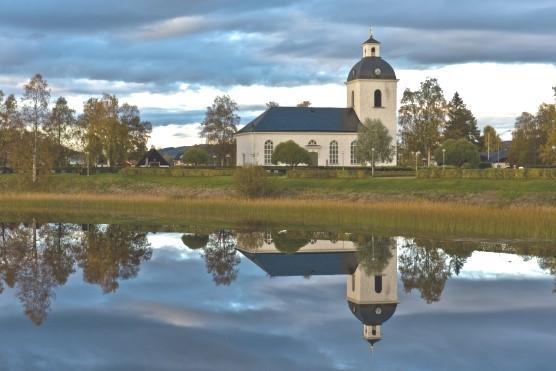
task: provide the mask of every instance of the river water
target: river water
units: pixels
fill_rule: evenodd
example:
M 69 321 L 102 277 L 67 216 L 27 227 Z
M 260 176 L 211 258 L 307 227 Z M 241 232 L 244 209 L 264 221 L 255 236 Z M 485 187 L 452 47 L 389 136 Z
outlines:
M 556 245 L 550 241 L 524 241 L 492 239 L 414 237 L 355 232 L 274 228 L 252 225 L 236 229 L 196 226 L 163 226 L 49 223 L 32 220 L 0 223 L 0 358 L 0 370 L 553 370 L 556 341 Z

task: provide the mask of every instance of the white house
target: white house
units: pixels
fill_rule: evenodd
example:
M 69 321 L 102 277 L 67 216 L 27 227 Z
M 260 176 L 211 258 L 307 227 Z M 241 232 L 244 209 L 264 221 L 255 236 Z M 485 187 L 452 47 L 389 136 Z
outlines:
M 313 165 L 324 166 L 358 166 L 356 155 L 357 131 L 366 119 L 380 119 L 395 142 L 397 131 L 397 79 L 393 68 L 381 56 L 381 46 L 371 33 L 369 39 L 362 44 L 363 56 L 350 70 L 346 84 L 347 108 L 297 107 L 273 107 L 268 109 L 236 133 L 237 149 L 237 166 L 256 165 L 272 166 L 271 159 L 273 150 L 279 143 L 292 140 L 310 152 L 313 160 Z M 395 165 L 395 155 L 393 162 L 385 165 Z

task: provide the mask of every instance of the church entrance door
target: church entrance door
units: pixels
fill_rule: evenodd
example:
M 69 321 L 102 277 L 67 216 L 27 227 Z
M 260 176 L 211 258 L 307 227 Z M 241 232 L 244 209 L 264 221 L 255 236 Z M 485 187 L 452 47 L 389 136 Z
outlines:
M 318 166 L 318 152 L 309 152 L 311 160 L 311 162 L 310 166 Z

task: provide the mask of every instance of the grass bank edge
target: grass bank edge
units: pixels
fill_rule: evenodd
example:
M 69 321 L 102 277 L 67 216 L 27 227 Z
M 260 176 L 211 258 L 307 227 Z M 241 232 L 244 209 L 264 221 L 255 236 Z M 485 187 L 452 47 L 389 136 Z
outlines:
M 364 231 L 383 231 L 395 235 L 416 234 L 429 234 L 456 237 L 492 237 L 550 239 L 556 238 L 556 207 L 542 206 L 504 206 L 500 207 L 469 205 L 461 202 L 439 202 L 419 200 L 410 202 L 404 201 L 349 202 L 344 200 L 284 199 L 249 199 L 225 197 L 205 199 L 138 195 L 117 195 L 80 193 L 68 194 L 32 193 L 7 193 L 0 196 L 0 217 L 37 215 L 46 218 L 75 218 L 132 222 L 145 222 L 159 224 L 182 224 L 209 223 L 227 226 L 235 224 L 263 223 L 270 225 L 292 225 L 328 228 L 347 228 Z

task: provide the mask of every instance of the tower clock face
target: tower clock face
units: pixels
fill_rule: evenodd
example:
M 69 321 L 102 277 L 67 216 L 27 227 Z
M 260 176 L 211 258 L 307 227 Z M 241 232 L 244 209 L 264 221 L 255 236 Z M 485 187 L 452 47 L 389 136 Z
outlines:
M 377 76 L 381 75 L 381 71 L 382 72 L 380 68 L 375 68 L 374 72 L 376 76 L 377 74 Z

